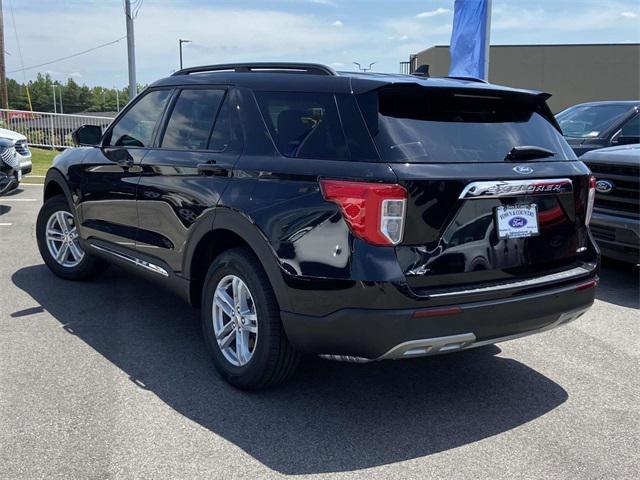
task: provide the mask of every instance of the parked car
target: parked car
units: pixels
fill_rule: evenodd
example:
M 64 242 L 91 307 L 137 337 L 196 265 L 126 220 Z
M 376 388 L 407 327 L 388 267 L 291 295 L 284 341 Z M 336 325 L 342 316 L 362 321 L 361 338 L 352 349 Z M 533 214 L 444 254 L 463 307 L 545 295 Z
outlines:
M 418 357 L 478 347 L 546 330 L 569 322 L 584 313 L 594 301 L 599 256 L 588 230 L 595 183 L 564 139 L 542 93 L 489 85 L 477 80 L 341 72 L 316 64 L 237 64 L 183 69 L 145 89 L 103 133 L 99 127 L 83 126 L 73 134 L 80 147 L 58 155 L 45 180 L 44 203 L 37 220 L 37 242 L 44 261 L 57 276 L 73 280 L 91 279 L 112 262 L 164 285 L 201 310 L 203 335 L 216 366 L 226 380 L 239 388 L 256 389 L 282 382 L 292 374 L 301 353 L 357 362 Z
M 557 114 L 556 118 L 569 144 L 579 157 L 591 150 L 613 146 L 640 143 L 640 101 L 604 101 L 580 104 L 569 108 Z
M 609 257 L 636 265 L 640 263 L 640 144 L 613 147 L 590 151 L 581 158 L 596 176 L 596 185 L 595 206 L 591 224 L 591 230 L 604 256 Z
M 31 153 L 27 144 L 27 140 L 25 136 L 13 131 L 0 128 L 0 195 L 4 195 L 18 186 L 24 174 L 30 173 L 32 169 Z

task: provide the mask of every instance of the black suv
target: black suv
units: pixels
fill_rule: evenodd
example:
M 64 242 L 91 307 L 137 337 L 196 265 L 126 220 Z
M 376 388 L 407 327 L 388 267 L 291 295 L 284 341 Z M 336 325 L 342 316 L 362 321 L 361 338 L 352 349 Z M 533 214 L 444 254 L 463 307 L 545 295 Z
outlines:
M 280 382 L 292 375 L 301 352 L 353 362 L 407 358 L 461 350 L 507 340 L 562 325 L 584 313 L 594 300 L 599 254 L 588 229 L 594 195 L 594 179 L 566 143 L 542 93 L 494 86 L 477 80 L 337 72 L 316 64 L 237 64 L 184 69 L 146 88 L 102 133 L 98 127 L 82 126 L 73 136 L 82 147 L 59 154 L 45 180 L 44 203 L 37 222 L 37 241 L 45 263 L 60 277 L 73 280 L 91 278 L 113 262 L 167 286 L 201 311 L 204 336 L 218 370 L 233 386 L 256 389 Z

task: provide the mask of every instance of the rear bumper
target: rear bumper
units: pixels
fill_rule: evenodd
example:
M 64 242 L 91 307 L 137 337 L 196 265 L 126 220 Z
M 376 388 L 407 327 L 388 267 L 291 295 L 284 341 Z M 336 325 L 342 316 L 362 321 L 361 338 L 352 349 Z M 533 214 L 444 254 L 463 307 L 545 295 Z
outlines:
M 634 264 L 640 263 L 640 220 L 601 213 L 596 211 L 593 215 L 591 223 L 591 231 L 603 255 L 607 257 Z
M 317 317 L 281 311 L 283 323 L 289 339 L 296 348 L 307 353 L 321 354 L 359 361 L 393 358 L 404 358 L 442 353 L 494 343 L 550 329 L 568 322 L 578 317 L 592 305 L 595 295 L 596 276 L 559 287 L 514 297 L 433 308 L 380 310 L 376 309 L 343 309 L 322 317 Z

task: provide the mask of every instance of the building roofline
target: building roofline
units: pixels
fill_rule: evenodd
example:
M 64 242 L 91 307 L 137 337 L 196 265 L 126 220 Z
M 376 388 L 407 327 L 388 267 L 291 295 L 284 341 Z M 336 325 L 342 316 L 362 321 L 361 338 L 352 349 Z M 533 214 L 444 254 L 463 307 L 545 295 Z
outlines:
M 604 46 L 612 47 L 625 46 L 640 46 L 640 43 L 634 42 L 622 42 L 618 43 L 560 43 L 538 44 L 505 44 L 491 45 L 491 48 L 516 47 L 581 47 Z M 449 48 L 451 45 L 435 45 L 418 52 L 414 55 L 419 55 L 435 48 Z

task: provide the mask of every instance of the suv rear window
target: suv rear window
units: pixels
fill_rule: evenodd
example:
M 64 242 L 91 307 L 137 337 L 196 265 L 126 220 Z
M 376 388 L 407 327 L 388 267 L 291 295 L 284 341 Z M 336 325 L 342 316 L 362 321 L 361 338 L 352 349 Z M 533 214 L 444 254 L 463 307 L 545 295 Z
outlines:
M 553 151 L 554 155 L 542 160 L 556 160 L 574 158 L 571 150 L 562 136 L 543 116 L 536 112 L 530 100 L 501 96 L 490 91 L 479 93 L 451 89 L 391 87 L 358 96 L 358 103 L 383 161 L 391 162 L 438 163 L 443 162 L 466 163 L 503 161 L 512 148 L 518 146 L 537 146 Z
M 310 158 L 340 160 L 345 160 L 349 158 L 349 150 L 341 126 L 334 95 L 326 93 L 318 93 L 256 92 L 256 97 L 266 123 L 280 153 L 285 156 L 296 158 Z

